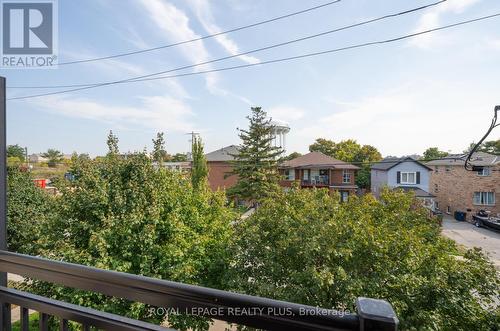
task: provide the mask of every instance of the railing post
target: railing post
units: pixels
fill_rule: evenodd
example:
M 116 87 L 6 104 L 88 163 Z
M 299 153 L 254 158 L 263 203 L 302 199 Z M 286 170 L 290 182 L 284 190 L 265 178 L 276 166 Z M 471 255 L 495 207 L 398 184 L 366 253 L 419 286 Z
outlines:
M 359 297 L 356 302 L 359 319 L 360 331 L 397 331 L 398 327 L 399 321 L 392 307 L 389 302 L 382 300 Z
M 0 77 L 0 250 L 7 250 L 7 185 L 6 156 L 6 81 L 5 77 Z M 7 286 L 7 272 L 0 272 L 0 286 Z

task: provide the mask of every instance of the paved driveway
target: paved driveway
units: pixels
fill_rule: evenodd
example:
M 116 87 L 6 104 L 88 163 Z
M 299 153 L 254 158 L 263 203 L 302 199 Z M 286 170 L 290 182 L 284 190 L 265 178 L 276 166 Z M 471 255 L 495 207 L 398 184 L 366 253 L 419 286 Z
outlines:
M 446 214 L 443 220 L 443 225 L 442 234 L 456 241 L 459 245 L 460 244 L 470 248 L 475 247 L 480 247 L 487 253 L 494 264 L 500 269 L 500 233 L 484 228 L 477 228 L 473 225 L 467 222 L 460 222 L 455 220 Z

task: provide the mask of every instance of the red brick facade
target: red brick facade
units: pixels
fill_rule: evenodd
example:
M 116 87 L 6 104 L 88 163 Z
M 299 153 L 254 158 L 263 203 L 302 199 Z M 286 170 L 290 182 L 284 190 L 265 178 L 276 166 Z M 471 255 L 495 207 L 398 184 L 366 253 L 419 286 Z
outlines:
M 209 171 L 208 178 L 210 188 L 214 191 L 221 189 L 227 189 L 233 186 L 237 183 L 238 178 L 235 174 L 226 178 L 227 174 L 232 171 L 232 166 L 229 162 L 223 161 L 209 161 L 208 164 Z
M 500 164 L 490 167 L 489 175 L 485 176 L 481 176 L 476 172 L 465 170 L 462 163 L 455 165 L 447 165 L 431 166 L 434 170 L 431 175 L 430 182 L 430 192 L 436 196 L 436 201 L 440 210 L 446 213 L 453 215 L 455 211 L 462 211 L 467 213 L 467 219 L 470 220 L 477 211 L 482 209 L 490 211 L 494 214 L 500 213 Z M 474 192 L 494 192 L 494 205 L 483 205 L 474 203 Z

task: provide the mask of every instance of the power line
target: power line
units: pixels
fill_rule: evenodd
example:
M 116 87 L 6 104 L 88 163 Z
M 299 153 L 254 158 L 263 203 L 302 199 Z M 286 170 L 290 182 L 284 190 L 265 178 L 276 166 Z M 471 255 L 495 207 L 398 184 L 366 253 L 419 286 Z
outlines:
M 307 40 L 334 33 L 372 23 L 386 19 L 420 11 L 440 4 L 448 0 L 440 0 L 440 1 L 395 13 L 364 21 L 318 33 L 280 43 L 267 46 L 247 51 L 240 53 L 206 61 L 153 73 L 149 74 L 116 81 L 84 84 L 50 85 L 52 86 L 7 86 L 11 89 L 30 88 L 68 88 L 91 87 L 96 87 L 110 84 L 123 83 L 130 81 L 140 81 L 145 78 L 196 67 L 222 61 L 237 57 L 267 50 Z
M 145 49 L 120 53 L 112 55 L 86 59 L 64 62 L 58 64 L 59 66 L 63 65 L 67 65 L 92 62 L 128 56 L 132 55 L 139 54 L 172 47 L 203 40 L 230 33 L 250 28 L 269 23 L 291 17 L 312 11 L 341 2 L 343 0 L 335 0 L 322 4 L 312 7 L 273 18 L 258 22 L 247 25 L 200 37 L 192 39 Z
M 492 15 L 485 16 L 435 28 L 422 31 L 394 38 L 379 41 L 369 42 L 333 49 L 311 53 L 265 61 L 257 63 L 239 65 L 235 66 L 181 74 L 177 74 L 168 76 L 152 77 L 140 79 L 130 79 L 119 81 L 106 83 L 84 87 L 46 93 L 31 95 L 10 98 L 6 100 L 18 100 L 45 96 L 54 95 L 90 89 L 103 86 L 125 83 L 129 83 L 155 80 L 197 75 L 209 73 L 245 68 L 261 65 L 288 61 L 316 56 L 348 50 L 395 42 L 411 38 L 421 35 L 429 33 L 476 22 L 500 16 L 500 12 Z

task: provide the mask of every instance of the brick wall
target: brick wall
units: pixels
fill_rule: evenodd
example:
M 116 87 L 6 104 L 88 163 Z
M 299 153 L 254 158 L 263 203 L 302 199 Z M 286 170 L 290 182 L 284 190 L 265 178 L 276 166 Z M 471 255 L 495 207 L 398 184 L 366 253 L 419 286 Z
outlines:
M 470 220 L 473 214 L 481 209 L 490 210 L 493 214 L 500 213 L 500 165 L 491 168 L 491 176 L 479 176 L 476 172 L 466 171 L 462 165 L 454 166 L 431 166 L 434 170 L 431 174 L 429 192 L 435 195 L 440 210 L 444 212 L 448 212 L 448 205 L 451 216 L 456 210 L 467 212 L 467 219 Z M 474 205 L 473 200 L 474 192 L 495 192 L 495 206 Z
M 214 191 L 221 189 L 226 189 L 231 187 L 235 185 L 237 181 L 238 177 L 235 175 L 230 176 L 226 178 L 225 177 L 227 173 L 231 172 L 233 168 L 229 162 L 213 161 L 208 162 L 209 173 L 208 178 L 210 188 Z

